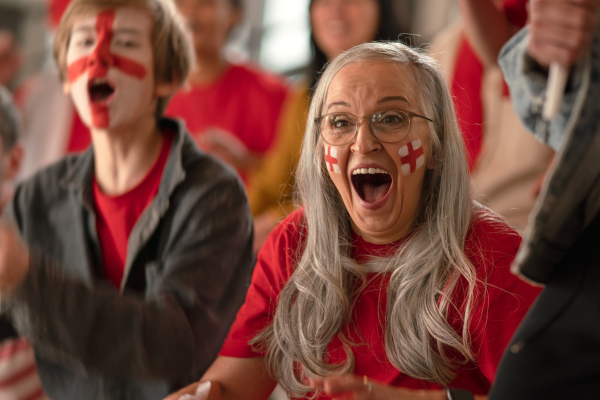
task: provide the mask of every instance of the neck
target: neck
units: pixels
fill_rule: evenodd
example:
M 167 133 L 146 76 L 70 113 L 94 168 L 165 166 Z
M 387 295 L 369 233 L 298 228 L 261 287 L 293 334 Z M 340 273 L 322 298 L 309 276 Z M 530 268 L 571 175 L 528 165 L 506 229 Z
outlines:
M 92 128 L 91 133 L 94 151 L 95 175 L 98 184 L 104 193 L 111 195 L 117 195 L 127 192 L 141 182 L 153 165 L 159 154 L 162 144 L 162 136 L 156 124 L 154 116 L 150 116 L 131 125 L 114 129 L 103 130 Z
M 194 68 L 189 75 L 189 79 L 192 84 L 208 84 L 214 81 L 225 72 L 229 65 L 227 61 L 224 59 L 220 53 L 215 54 L 213 53 L 208 54 L 204 53 L 200 54 L 196 52 L 196 62 Z

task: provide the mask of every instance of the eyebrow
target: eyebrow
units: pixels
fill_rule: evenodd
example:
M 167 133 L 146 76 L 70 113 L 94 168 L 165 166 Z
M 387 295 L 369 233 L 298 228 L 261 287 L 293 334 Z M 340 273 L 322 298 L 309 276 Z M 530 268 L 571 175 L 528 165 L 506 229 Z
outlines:
M 133 28 L 118 28 L 113 30 L 114 34 L 124 34 L 141 35 L 141 33 L 139 29 Z
M 390 96 L 379 99 L 376 104 L 382 104 L 388 102 L 394 101 L 398 101 L 398 100 L 406 102 L 410 108 L 410 102 L 405 97 L 401 96 Z M 331 103 L 327 106 L 327 110 L 334 106 L 343 106 L 350 107 L 349 103 L 343 101 L 340 101 Z
M 410 102 L 405 97 L 401 96 L 387 96 L 389 97 L 385 97 L 377 101 L 378 105 L 379 104 L 385 103 L 391 101 L 395 101 L 400 100 L 406 102 L 410 108 Z
M 95 27 L 87 25 L 83 25 L 75 28 L 72 31 L 72 33 L 83 32 L 95 32 Z
M 337 102 L 330 103 L 327 107 L 327 111 L 328 110 L 332 107 L 338 105 L 349 107 L 350 106 L 349 103 L 341 101 Z

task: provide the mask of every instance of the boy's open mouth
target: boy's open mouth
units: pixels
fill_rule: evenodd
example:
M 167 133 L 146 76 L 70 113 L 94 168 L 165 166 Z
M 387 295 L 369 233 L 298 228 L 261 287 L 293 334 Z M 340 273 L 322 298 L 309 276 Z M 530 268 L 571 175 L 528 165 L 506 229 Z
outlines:
M 378 168 L 359 168 L 351 172 L 353 173 L 351 178 L 354 189 L 361 199 L 368 203 L 374 203 L 384 198 L 390 189 L 392 182 L 392 178 L 388 172 Z
M 115 92 L 114 86 L 107 80 L 102 78 L 91 79 L 88 85 L 89 96 L 92 103 L 100 104 L 104 104 L 108 103 L 108 102 Z

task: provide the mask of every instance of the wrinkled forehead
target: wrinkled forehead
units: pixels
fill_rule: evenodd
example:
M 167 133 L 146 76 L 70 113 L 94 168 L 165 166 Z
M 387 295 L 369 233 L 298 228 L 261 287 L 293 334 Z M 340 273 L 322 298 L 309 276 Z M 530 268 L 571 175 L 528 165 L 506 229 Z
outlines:
M 393 102 L 395 106 L 414 111 L 421 108 L 421 100 L 415 76 L 410 65 L 404 63 L 359 61 L 345 66 L 338 71 L 332 79 L 328 87 L 323 106 L 325 110 L 333 103 L 343 102 L 354 103 L 361 103 L 368 102 L 375 103 L 383 101 Z

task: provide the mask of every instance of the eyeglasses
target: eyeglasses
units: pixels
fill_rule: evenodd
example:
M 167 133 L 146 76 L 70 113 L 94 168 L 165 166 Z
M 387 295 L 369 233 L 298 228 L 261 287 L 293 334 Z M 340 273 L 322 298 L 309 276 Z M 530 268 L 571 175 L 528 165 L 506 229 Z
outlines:
M 361 119 L 367 119 L 372 133 L 380 142 L 393 143 L 398 142 L 406 138 L 410 130 L 412 119 L 415 117 L 422 118 L 433 123 L 433 120 L 418 114 L 406 111 L 398 110 L 387 110 L 380 111 L 370 116 L 357 116 L 350 113 L 331 113 L 315 118 L 315 123 L 324 141 L 328 144 L 334 146 L 344 145 L 352 142 L 358 133 L 359 125 Z

